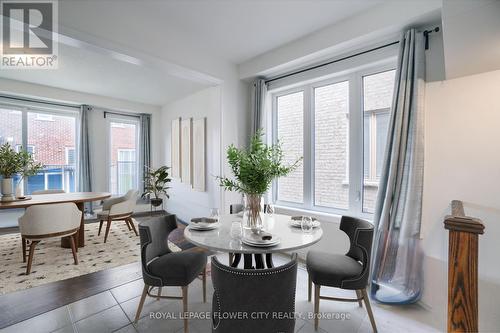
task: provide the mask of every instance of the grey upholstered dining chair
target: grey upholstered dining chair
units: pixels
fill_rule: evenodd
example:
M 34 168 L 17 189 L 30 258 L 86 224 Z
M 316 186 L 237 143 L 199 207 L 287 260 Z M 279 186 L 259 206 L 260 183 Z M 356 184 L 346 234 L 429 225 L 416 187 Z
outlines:
M 172 252 L 168 246 L 168 237 L 170 233 L 177 228 L 177 220 L 175 215 L 167 215 L 152 218 L 139 224 L 139 231 L 140 237 L 142 270 L 144 283 L 144 287 L 135 318 L 135 323 L 139 319 L 146 296 L 157 298 L 176 299 L 182 299 L 183 303 L 183 312 L 187 312 L 188 292 L 188 285 L 202 273 L 203 293 L 203 301 L 206 302 L 206 274 L 207 254 L 200 252 Z M 182 288 L 182 297 L 176 296 L 161 296 L 163 286 L 177 286 Z M 187 318 L 184 318 L 184 332 L 188 332 L 188 327 Z M 158 287 L 158 293 L 152 296 L 151 291 L 154 287 Z
M 289 333 L 294 332 L 295 320 L 291 315 L 295 310 L 295 301 L 297 266 L 296 258 L 283 266 L 267 269 L 246 270 L 226 266 L 220 263 L 214 255 L 212 259 L 211 272 L 214 289 L 212 308 L 212 318 L 213 322 L 212 333 L 278 332 Z M 271 313 L 285 315 L 281 318 L 275 317 L 251 318 L 254 313 Z M 240 313 L 249 317 L 247 319 L 230 319 L 224 317 L 224 313 Z
M 32 195 L 50 194 L 55 194 L 66 193 L 65 190 L 61 189 L 48 189 L 46 190 L 40 190 L 32 191 Z
M 365 220 L 346 216 L 343 216 L 339 228 L 349 236 L 350 246 L 349 250 L 345 255 L 328 253 L 316 251 L 309 251 L 307 255 L 306 263 L 309 276 L 308 299 L 311 302 L 312 283 L 315 287 L 314 297 L 315 329 L 317 329 L 319 324 L 319 305 L 320 299 L 350 302 L 358 302 L 361 307 L 364 300 L 374 333 L 377 329 L 366 289 L 368 282 L 372 242 L 373 238 L 373 225 Z M 357 298 L 341 298 L 321 296 L 320 291 L 321 286 L 333 287 L 350 290 L 355 290 Z
M 133 214 L 136 204 L 139 192 L 136 190 L 130 190 L 123 196 L 104 200 L 102 206 L 102 211 L 97 214 L 97 217 L 100 222 L 98 233 L 99 237 L 104 222 L 107 222 L 104 240 L 104 243 L 106 243 L 109 233 L 112 221 L 125 221 L 129 231 L 133 230 L 137 237 L 138 234 L 131 216 Z

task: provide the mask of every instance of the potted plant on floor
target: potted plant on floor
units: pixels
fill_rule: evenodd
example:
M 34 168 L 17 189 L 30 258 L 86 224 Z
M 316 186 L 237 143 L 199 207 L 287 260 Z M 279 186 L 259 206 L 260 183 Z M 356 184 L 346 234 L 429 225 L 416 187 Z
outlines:
M 169 198 L 167 191 L 170 187 L 167 185 L 171 182 L 168 171 L 170 168 L 166 166 L 163 166 L 157 169 L 148 168 L 144 176 L 145 188 L 145 192 L 140 196 L 143 198 L 149 198 L 152 206 L 157 207 L 163 204 L 162 194 L 167 198 Z
M 19 174 L 22 178 L 38 173 L 37 172 L 44 167 L 41 163 L 35 162 L 31 154 L 22 149 L 18 153 L 13 149 L 9 143 L 4 143 L 0 148 L 0 176 L 2 176 L 1 189 L 2 196 L 1 201 L 11 201 L 15 200 L 13 180 L 14 176 Z
M 280 141 L 273 145 L 267 145 L 262 141 L 263 132 L 259 131 L 252 137 L 249 147 L 239 149 L 232 145 L 227 149 L 227 159 L 233 173 L 235 179 L 231 179 L 226 177 L 218 177 L 221 186 L 226 190 L 240 192 L 246 196 L 246 204 L 248 212 L 247 226 L 251 228 L 254 233 L 258 233 L 262 230 L 261 207 L 261 198 L 269 189 L 274 179 L 288 175 L 298 167 L 302 157 L 290 164 L 284 164 L 284 155 Z

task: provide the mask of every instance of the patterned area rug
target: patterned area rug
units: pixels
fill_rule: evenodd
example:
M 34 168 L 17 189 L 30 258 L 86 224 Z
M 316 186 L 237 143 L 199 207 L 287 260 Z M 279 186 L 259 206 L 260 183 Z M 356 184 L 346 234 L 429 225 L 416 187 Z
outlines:
M 107 243 L 103 243 L 104 238 L 105 224 L 100 236 L 97 236 L 99 223 L 85 224 L 85 247 L 79 248 L 78 253 L 79 264 L 74 266 L 71 249 L 61 248 L 60 243 L 60 238 L 54 238 L 41 242 L 36 246 L 31 275 L 25 275 L 26 265 L 22 260 L 21 238 L 19 233 L 9 234 L 0 236 L 0 256 L 1 260 L 0 273 L 0 295 L 18 290 L 27 289 L 47 283 L 66 279 L 110 268 L 135 262 L 140 260 L 140 248 L 139 237 L 135 235 L 133 231 L 129 231 L 125 223 L 121 221 L 116 221 L 112 223 Z M 169 241 L 169 246 L 172 251 L 176 252 L 181 250 L 178 246 Z M 135 225 L 138 222 L 134 220 Z

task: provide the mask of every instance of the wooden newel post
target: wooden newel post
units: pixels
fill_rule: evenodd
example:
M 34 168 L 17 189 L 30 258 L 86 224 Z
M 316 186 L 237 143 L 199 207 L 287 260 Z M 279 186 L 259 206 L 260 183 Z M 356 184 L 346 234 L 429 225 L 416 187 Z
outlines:
M 452 201 L 452 216 L 447 216 L 444 221 L 445 229 L 449 229 L 448 302 L 448 320 L 447 328 L 448 332 L 478 332 L 478 235 L 484 233 L 484 224 L 478 219 L 466 217 L 464 213 L 462 203 L 458 201 Z

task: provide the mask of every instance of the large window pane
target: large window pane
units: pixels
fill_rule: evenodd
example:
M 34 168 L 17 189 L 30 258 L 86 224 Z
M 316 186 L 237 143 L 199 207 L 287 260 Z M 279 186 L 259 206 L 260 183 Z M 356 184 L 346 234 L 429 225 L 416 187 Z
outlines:
M 110 122 L 110 158 L 111 162 L 110 169 L 110 191 L 114 194 L 125 194 L 129 189 L 138 189 L 137 147 L 136 146 L 137 142 L 138 128 L 137 124 L 118 120 L 114 120 Z
M 0 145 L 5 143 L 9 143 L 14 149 L 22 145 L 22 112 L 20 111 L 0 107 Z
M 324 86 L 314 89 L 315 140 L 314 154 L 315 176 L 315 182 L 314 197 L 315 205 L 319 206 L 343 209 L 349 209 L 348 165 L 349 111 L 349 83 L 347 81 Z
M 20 111 L 0 107 L 0 145 L 3 145 L 5 143 L 9 143 L 14 149 L 19 150 L 22 145 L 22 112 Z M 16 175 L 15 179 L 16 183 L 18 181 L 18 177 Z
M 392 70 L 363 77 L 363 85 L 364 135 L 363 160 L 364 164 L 363 209 L 364 212 L 373 213 L 377 194 L 387 139 L 388 126 L 392 101 L 395 75 L 395 71 Z
M 303 91 L 277 97 L 277 137 L 282 144 L 285 158 L 285 163 L 292 163 L 303 155 L 303 122 L 304 94 Z M 277 196 L 278 200 L 299 203 L 303 203 L 303 162 L 293 173 L 288 176 L 280 178 L 278 182 L 278 191 Z
M 29 177 L 27 181 L 27 193 L 29 194 L 36 190 L 53 189 L 63 189 L 68 192 L 75 191 L 76 171 L 76 163 L 75 158 L 68 160 L 66 152 L 75 150 L 76 136 L 76 117 L 34 112 L 28 112 L 27 117 L 28 122 L 27 127 L 28 131 L 27 136 L 28 139 L 27 146 L 28 151 L 32 153 L 36 161 L 40 162 L 44 165 L 44 169 L 35 176 Z

